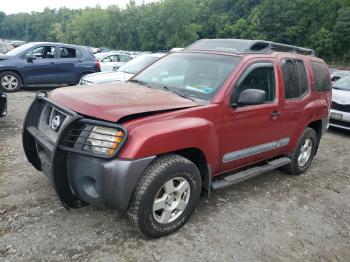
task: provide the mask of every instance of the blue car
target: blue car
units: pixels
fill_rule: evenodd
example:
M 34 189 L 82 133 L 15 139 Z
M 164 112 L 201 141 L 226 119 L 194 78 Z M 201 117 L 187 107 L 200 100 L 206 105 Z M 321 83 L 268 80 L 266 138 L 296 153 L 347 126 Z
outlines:
M 19 90 L 23 87 L 35 85 L 58 84 L 74 85 L 78 83 L 82 77 L 88 74 L 100 71 L 100 64 L 96 59 L 86 48 L 79 46 L 56 43 L 42 42 L 34 42 L 23 45 L 4 54 L 0 54 L 0 91 L 9 92 L 14 92 Z

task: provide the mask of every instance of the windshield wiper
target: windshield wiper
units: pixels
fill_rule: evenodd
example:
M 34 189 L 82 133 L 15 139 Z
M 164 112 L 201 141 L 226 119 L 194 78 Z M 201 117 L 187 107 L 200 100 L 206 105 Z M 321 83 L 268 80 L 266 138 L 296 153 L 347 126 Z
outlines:
M 150 87 L 149 83 L 146 82 L 141 80 L 136 79 L 132 79 L 127 82 L 132 82 L 140 84 L 149 88 L 151 88 L 151 85 Z
M 176 90 L 170 88 L 166 86 L 163 86 L 163 90 L 164 89 L 175 94 L 176 94 L 181 97 L 185 98 L 189 100 L 195 101 L 195 99 L 191 97 L 189 97 Z

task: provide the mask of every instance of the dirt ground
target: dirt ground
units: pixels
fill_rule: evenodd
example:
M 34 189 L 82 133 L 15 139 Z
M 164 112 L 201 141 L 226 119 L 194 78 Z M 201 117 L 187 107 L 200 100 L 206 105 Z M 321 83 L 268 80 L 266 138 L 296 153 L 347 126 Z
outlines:
M 28 163 L 22 149 L 21 138 L 22 124 L 25 113 L 35 93 L 26 91 L 9 95 L 9 115 L 0 120 L 0 261 L 201 261 L 350 261 L 350 133 L 332 129 L 323 138 L 319 151 L 309 171 L 300 177 L 291 177 L 279 171 L 275 171 L 224 190 L 214 192 L 210 200 L 203 199 L 189 222 L 178 233 L 156 240 L 146 239 L 131 226 L 125 214 L 89 206 L 81 209 L 68 211 L 63 208 L 48 180 Z

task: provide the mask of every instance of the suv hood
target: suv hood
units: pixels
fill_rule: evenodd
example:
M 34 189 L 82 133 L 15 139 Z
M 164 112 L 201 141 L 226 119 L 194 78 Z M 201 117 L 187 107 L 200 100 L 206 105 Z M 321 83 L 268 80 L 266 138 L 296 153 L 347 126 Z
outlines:
M 84 88 L 80 87 L 69 87 L 56 89 L 49 94 L 49 99 L 62 106 L 84 115 L 108 121 L 115 122 L 126 116 L 142 113 L 153 112 L 198 106 L 201 104 L 186 99 L 169 92 L 145 87 L 141 85 L 133 83 L 110 83 L 106 84 L 102 84 L 97 87 L 93 85 Z
M 350 105 L 350 91 L 345 90 L 341 90 L 333 88 L 332 93 L 332 101 L 338 104 L 345 105 Z

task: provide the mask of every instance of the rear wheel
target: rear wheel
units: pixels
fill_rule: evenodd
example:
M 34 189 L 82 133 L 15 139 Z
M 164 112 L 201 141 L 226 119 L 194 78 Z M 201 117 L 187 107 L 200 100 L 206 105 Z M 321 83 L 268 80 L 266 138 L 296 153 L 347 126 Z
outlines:
M 291 163 L 283 168 L 287 173 L 294 175 L 300 175 L 304 173 L 309 167 L 316 152 L 317 144 L 317 136 L 315 130 L 311 128 L 306 128 L 300 138 L 296 147 L 293 151 L 290 156 L 291 160 Z
M 201 177 L 198 168 L 189 160 L 179 155 L 171 154 L 172 155 L 161 156 L 153 162 L 145 172 L 135 191 L 134 196 L 129 211 L 129 215 L 132 221 L 145 236 L 152 238 L 157 238 L 174 232 L 183 226 L 192 214 L 200 198 L 201 186 Z
M 21 78 L 17 73 L 10 71 L 5 71 L 0 73 L 0 89 L 5 92 L 14 92 L 19 91 L 22 87 L 22 82 Z

